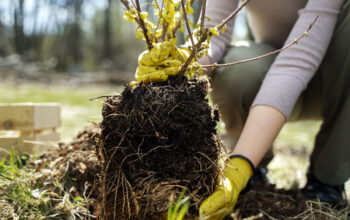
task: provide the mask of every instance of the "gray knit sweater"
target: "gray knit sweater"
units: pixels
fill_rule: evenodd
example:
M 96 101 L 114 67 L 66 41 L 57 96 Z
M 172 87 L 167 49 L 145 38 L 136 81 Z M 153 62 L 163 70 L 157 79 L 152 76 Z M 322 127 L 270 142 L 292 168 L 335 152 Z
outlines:
M 309 33 L 309 37 L 303 39 L 297 44 L 279 54 L 270 68 L 256 97 L 252 106 L 261 105 L 266 105 L 271 106 L 279 110 L 288 118 L 299 96 L 313 76 L 317 70 L 326 52 L 332 36 L 340 9 L 345 0 L 251 0 L 246 7 L 250 26 L 257 42 L 266 43 L 278 47 L 291 43 L 306 30 L 318 14 L 320 17 Z M 207 14 L 212 20 L 212 22 L 206 22 L 205 26 L 210 26 L 217 25 L 233 11 L 238 5 L 239 0 L 208 0 L 207 5 Z M 213 38 L 210 44 L 209 56 L 213 63 L 218 62 L 222 57 L 226 48 L 231 42 L 233 31 L 234 22 L 233 20 L 228 23 L 225 33 Z

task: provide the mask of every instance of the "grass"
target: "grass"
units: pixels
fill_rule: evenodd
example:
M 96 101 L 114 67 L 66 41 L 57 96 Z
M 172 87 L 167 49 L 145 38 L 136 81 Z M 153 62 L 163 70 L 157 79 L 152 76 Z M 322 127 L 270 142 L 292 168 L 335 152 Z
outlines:
M 184 189 L 175 203 L 174 202 L 173 199 L 174 195 L 170 198 L 168 212 L 167 216 L 167 220 L 183 220 L 189 208 L 190 204 L 189 199 L 190 199 L 189 195 L 188 197 L 184 197 L 185 191 Z
M 114 89 L 99 87 L 68 88 L 60 87 L 54 87 L 50 86 L 48 87 L 33 85 L 25 85 L 16 87 L 8 85 L 0 85 L 0 101 L 3 103 L 13 103 L 32 102 L 36 103 L 45 102 L 53 102 L 61 104 L 62 108 L 61 110 L 62 124 L 59 130 L 61 134 L 61 141 L 68 141 L 77 134 L 79 130 L 93 122 L 98 122 L 102 120 L 101 111 L 102 105 L 101 101 L 96 100 L 94 101 L 90 101 L 91 98 L 95 98 L 104 95 L 116 92 L 121 91 L 120 86 Z
M 77 219 L 84 216 L 88 216 L 88 213 L 85 207 L 85 199 L 78 197 L 74 197 L 71 192 L 72 190 L 69 183 L 63 179 L 56 179 L 50 174 L 46 174 L 36 171 L 36 167 L 30 166 L 32 162 L 28 156 L 15 154 L 9 151 L 9 159 L 0 161 L 0 215 L 1 219 L 44 219 L 48 218 L 53 219 Z

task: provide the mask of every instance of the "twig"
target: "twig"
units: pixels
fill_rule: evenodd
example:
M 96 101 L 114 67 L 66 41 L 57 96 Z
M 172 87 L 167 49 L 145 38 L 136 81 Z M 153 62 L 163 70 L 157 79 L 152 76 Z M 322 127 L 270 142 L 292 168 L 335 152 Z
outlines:
M 206 6 L 207 0 L 203 0 L 201 11 L 201 15 L 200 28 L 200 32 L 198 33 L 202 34 L 202 32 L 204 25 L 205 20 Z
M 191 41 L 192 45 L 192 50 L 195 50 L 196 52 L 196 49 L 192 34 L 188 20 L 185 6 L 185 0 L 181 0 L 181 3 L 184 16 L 186 27 L 187 27 L 188 35 Z
M 137 7 L 136 7 L 138 14 L 139 20 L 139 24 L 143 31 L 146 42 L 149 50 L 153 49 L 152 48 L 152 44 L 148 36 L 146 27 L 144 22 L 142 18 L 141 17 L 140 13 L 142 12 L 141 9 L 140 5 L 139 0 L 135 0 L 136 4 Z
M 210 65 L 204 65 L 200 66 L 203 68 L 218 67 L 229 66 L 244 63 L 257 60 L 271 55 L 276 54 L 286 49 L 287 49 L 295 44 L 297 44 L 302 38 L 306 37 L 308 33 L 317 20 L 319 16 L 317 15 L 313 22 L 310 25 L 307 30 L 296 39 L 292 42 L 285 46 L 277 50 L 267 53 L 263 55 L 252 58 L 247 59 L 229 63 L 221 64 L 217 64 L 217 63 Z
M 164 23 L 162 33 L 160 37 L 159 41 L 163 42 L 165 39 L 166 34 L 167 32 L 168 26 L 167 22 L 164 21 Z
M 130 10 L 130 7 L 127 1 L 128 0 L 121 0 L 121 1 L 123 4 L 127 9 L 128 10 Z
M 142 20 L 140 15 L 141 9 L 140 5 L 138 0 L 136 0 L 136 7 L 133 1 L 131 1 L 135 8 L 138 8 L 137 9 L 138 13 L 138 17 L 134 19 L 136 20 L 136 21 L 143 30 L 147 45 L 149 49 L 152 49 L 152 45 L 150 40 L 149 39 L 147 34 L 147 30 L 145 26 L 144 21 Z M 127 0 L 121 0 L 122 4 L 125 6 L 127 10 L 130 10 L 130 7 Z
M 151 38 L 151 42 L 153 42 L 153 40 L 155 37 L 157 31 L 159 27 L 161 19 L 160 18 L 160 17 L 162 14 L 163 9 L 164 5 L 164 1 L 162 1 L 162 5 L 160 9 L 160 12 L 159 12 L 157 25 L 153 33 L 152 34 Z M 155 1 L 158 6 L 159 9 L 159 7 L 158 0 L 155 0 Z M 159 39 L 156 39 L 156 43 L 158 40 Z
M 195 47 L 191 52 L 190 56 L 188 58 L 184 64 L 182 65 L 181 69 L 178 74 L 180 75 L 178 76 L 183 76 L 188 67 L 195 56 L 195 54 L 202 50 L 201 46 L 203 42 L 207 40 L 208 36 L 212 36 L 212 34 L 210 31 L 209 34 L 207 29 L 205 32 L 206 33 L 200 33 L 201 37 L 199 41 L 197 43 Z M 244 0 L 240 6 L 225 19 L 218 25 L 218 30 L 221 30 L 227 22 L 235 16 L 249 1 L 250 0 Z
M 225 19 L 217 26 L 218 30 L 221 30 L 228 21 L 229 21 L 238 14 L 238 12 L 242 10 L 242 8 L 250 1 L 248 0 L 244 0 L 240 6 L 234 11 Z
M 184 15 L 182 15 L 182 16 L 177 22 L 174 28 L 172 33 L 173 35 L 174 36 L 175 36 L 178 29 L 179 29 L 184 18 Z M 191 1 L 190 4 L 192 5 L 195 0 L 189 0 Z

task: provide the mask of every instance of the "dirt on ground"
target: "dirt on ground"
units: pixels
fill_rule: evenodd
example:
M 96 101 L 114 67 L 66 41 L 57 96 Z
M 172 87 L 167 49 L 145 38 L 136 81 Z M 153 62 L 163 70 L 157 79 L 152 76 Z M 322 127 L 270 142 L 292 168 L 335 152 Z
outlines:
M 98 138 L 100 134 L 100 128 L 96 125 L 92 125 L 79 132 L 78 135 L 69 143 L 60 143 L 58 148 L 54 148 L 39 155 L 39 159 L 36 165 L 36 170 L 46 173 L 50 173 L 54 178 L 64 180 L 65 183 L 69 183 L 69 187 L 74 186 L 72 193 L 75 197 L 87 198 L 87 205 L 91 215 L 96 210 L 96 198 L 98 197 L 100 184 L 99 175 L 101 172 L 101 165 L 96 156 L 96 147 Z
M 348 219 L 350 211 L 345 202 L 331 207 L 330 205 L 316 201 L 308 200 L 304 199 L 298 191 L 291 190 L 277 189 L 274 184 L 266 184 L 265 180 L 260 182 L 255 182 L 252 189 L 248 192 L 240 196 L 238 200 L 233 213 L 227 219 L 282 219 L 317 219 L 323 220 L 330 219 L 334 220 L 339 219 Z

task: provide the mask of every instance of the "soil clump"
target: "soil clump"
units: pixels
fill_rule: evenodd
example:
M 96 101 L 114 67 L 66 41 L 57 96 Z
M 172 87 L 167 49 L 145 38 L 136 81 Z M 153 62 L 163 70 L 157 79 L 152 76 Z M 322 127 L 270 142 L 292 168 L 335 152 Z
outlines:
M 307 200 L 302 197 L 298 191 L 293 190 L 277 189 L 275 185 L 271 184 L 267 185 L 260 182 L 256 182 L 250 191 L 242 195 L 240 195 L 234 210 L 230 217 L 225 218 L 228 219 L 304 219 L 347 219 L 349 208 L 347 205 L 342 203 L 332 207 L 328 204 L 317 201 Z
M 87 207 L 91 215 L 96 209 L 96 199 L 99 194 L 99 175 L 101 171 L 101 165 L 96 154 L 96 147 L 98 138 L 100 134 L 100 128 L 96 125 L 92 125 L 79 132 L 77 135 L 70 143 L 60 143 L 58 148 L 53 148 L 39 155 L 39 159 L 34 161 L 35 165 L 37 171 L 50 176 L 50 178 L 55 178 L 65 183 L 65 187 L 71 188 L 70 192 L 73 196 L 78 197 L 86 198 L 87 202 Z
M 210 106 L 206 97 L 208 90 L 208 81 L 205 77 L 189 80 L 175 77 L 164 83 L 153 83 L 149 85 L 140 84 L 134 88 L 127 86 L 121 95 L 113 95 L 106 98 L 103 108 L 103 120 L 101 124 L 101 137 L 98 150 L 100 159 L 103 163 L 102 174 L 102 188 L 98 218 L 103 219 L 148 219 L 166 214 L 170 196 L 175 194 L 174 201 L 184 188 L 191 199 L 190 212 L 194 214 L 203 200 L 213 192 L 219 169 L 217 165 L 221 150 L 221 143 L 216 132 L 216 124 L 219 119 L 217 110 Z

